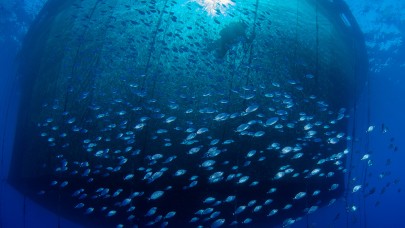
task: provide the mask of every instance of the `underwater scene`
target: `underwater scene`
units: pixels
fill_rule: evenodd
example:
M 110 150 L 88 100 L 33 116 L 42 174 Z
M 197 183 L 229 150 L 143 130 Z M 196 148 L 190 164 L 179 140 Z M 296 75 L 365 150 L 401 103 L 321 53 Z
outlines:
M 405 45 L 403 41 L 405 29 L 405 2 L 390 0 L 370 1 L 332 0 L 20 0 L 0 0 L 0 146 L 0 228 L 19 227 L 331 227 L 404 227 L 405 196 L 402 192 L 404 171 L 401 166 L 404 161 L 405 109 Z

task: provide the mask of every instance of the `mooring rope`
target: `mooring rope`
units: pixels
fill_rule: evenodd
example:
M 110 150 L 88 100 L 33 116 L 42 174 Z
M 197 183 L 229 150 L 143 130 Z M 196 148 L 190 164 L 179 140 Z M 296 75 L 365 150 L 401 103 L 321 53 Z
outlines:
M 0 176 L 1 180 L 0 187 L 0 227 L 3 227 L 3 222 L 2 224 L 3 218 L 2 208 L 3 200 L 3 192 L 6 181 L 6 177 L 2 175 L 4 175 L 5 160 L 6 146 L 5 148 L 6 142 L 6 136 L 9 131 L 9 128 L 11 105 L 16 101 L 12 99 L 16 96 L 12 93 L 16 91 L 18 79 L 16 71 L 14 67 L 16 66 L 16 62 L 14 61 L 12 69 L 10 73 L 10 76 L 8 81 L 12 83 L 10 89 L 4 93 L 9 97 L 4 101 L 5 103 L 6 108 L 4 110 L 4 119 L 2 135 L 1 143 L 1 147 L 0 170 Z M 10 83 L 6 83 L 6 86 L 10 84 Z
M 365 168 L 362 185 L 363 186 L 362 190 L 363 212 L 364 222 L 364 226 L 367 227 L 366 199 L 365 190 L 365 184 L 367 183 L 367 179 L 368 167 L 369 167 L 368 162 L 365 166 Z M 370 99 L 371 95 L 370 80 L 367 80 L 366 88 L 367 92 L 366 97 L 367 101 L 367 127 L 371 126 L 371 103 Z M 365 152 L 369 154 L 370 146 L 370 134 L 367 134 L 366 137 L 365 148 Z

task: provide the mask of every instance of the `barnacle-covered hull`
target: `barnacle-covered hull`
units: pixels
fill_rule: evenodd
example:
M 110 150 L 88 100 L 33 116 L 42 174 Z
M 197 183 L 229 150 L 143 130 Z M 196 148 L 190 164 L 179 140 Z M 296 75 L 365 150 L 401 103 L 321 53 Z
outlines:
M 50 0 L 29 32 L 21 56 L 20 78 L 22 91 L 21 108 L 9 181 L 20 190 L 55 211 L 84 224 L 113 225 L 133 225 L 206 226 L 289 223 L 339 198 L 344 190 L 345 152 L 347 140 L 348 111 L 358 89 L 364 81 L 366 68 L 364 48 L 360 32 L 343 2 L 293 1 L 227 1 L 211 6 L 208 1 L 72 1 Z

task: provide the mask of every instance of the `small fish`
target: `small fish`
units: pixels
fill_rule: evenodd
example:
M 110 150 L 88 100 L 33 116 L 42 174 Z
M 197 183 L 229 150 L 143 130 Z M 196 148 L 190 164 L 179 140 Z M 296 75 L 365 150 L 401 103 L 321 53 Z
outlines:
M 90 207 L 86 209 L 85 214 L 90 214 L 94 212 L 94 208 Z
M 180 176 L 184 175 L 187 171 L 188 170 L 181 169 L 179 170 L 177 170 L 174 175 L 175 176 Z
M 215 200 L 215 198 L 213 197 L 206 197 L 208 198 L 204 199 L 203 203 L 208 204 L 210 204 L 214 202 Z
M 225 221 L 225 219 L 218 219 L 211 224 L 211 228 L 216 228 L 221 226 L 224 225 Z
M 257 131 L 259 132 L 255 132 L 253 136 L 254 137 L 260 137 L 264 135 L 266 133 L 263 131 Z
M 272 203 L 274 201 L 271 199 L 267 199 L 264 203 L 264 205 L 268 205 Z
M 120 193 L 124 190 L 121 189 L 116 190 L 113 194 L 112 197 L 118 197 L 116 196 L 120 195 Z
M 242 213 L 246 208 L 246 206 L 242 205 L 240 206 L 235 210 L 234 215 L 236 215 Z
M 249 176 L 245 176 L 241 177 L 237 183 L 240 184 L 242 184 L 246 182 L 249 178 Z
M 188 152 L 188 154 L 194 154 L 199 152 L 201 148 L 202 147 L 195 147 L 191 148 Z
M 66 187 L 68 185 L 68 181 L 65 181 L 61 183 L 60 186 L 62 188 Z
M 208 131 L 208 128 L 201 128 L 199 129 L 198 129 L 196 133 L 198 134 L 202 134 Z
M 212 146 L 218 144 L 220 140 L 219 139 L 215 139 L 210 142 L 210 146 Z
M 233 141 L 235 140 L 229 139 L 227 140 L 226 140 L 221 144 L 226 145 L 227 145 L 232 143 L 236 141 Z
M 205 168 L 213 166 L 216 162 L 213 160 L 207 160 L 205 161 L 200 165 Z
M 248 202 L 247 206 L 250 207 L 254 206 L 256 204 L 256 200 L 252 200 Z
M 207 215 L 213 212 L 215 210 L 212 208 L 207 208 L 203 210 L 201 214 L 203 215 Z
M 308 211 L 308 214 L 310 214 L 314 212 L 318 209 L 318 206 L 311 206 Z
M 306 196 L 306 193 L 304 192 L 301 192 L 297 193 L 293 199 L 296 200 L 301 199 Z
M 107 217 L 110 217 L 115 215 L 116 213 L 116 211 L 114 210 L 112 210 L 107 213 Z
M 376 126 L 373 125 L 369 126 L 366 132 L 366 133 L 371 132 L 376 128 L 374 127 Z
M 354 193 L 360 190 L 362 186 L 363 185 L 358 185 L 354 186 L 354 187 L 352 191 L 352 193 Z
M 286 204 L 283 209 L 283 210 L 287 210 L 292 208 L 293 205 L 291 204 Z
M 129 180 L 133 178 L 134 176 L 134 174 L 129 174 L 125 176 L 124 179 L 125 180 Z
M 269 194 L 273 193 L 277 191 L 277 188 L 273 188 L 269 189 L 270 190 L 266 193 Z
M 235 200 L 236 198 L 236 196 L 232 195 L 229 196 L 223 201 L 229 203 Z
M 198 183 L 198 182 L 199 181 L 195 180 L 191 182 L 188 187 L 189 188 L 195 187 Z
M 329 190 L 332 190 L 330 191 L 335 190 L 339 187 L 339 184 L 332 184 Z
M 122 207 L 126 206 L 130 204 L 132 200 L 131 198 L 127 198 L 123 200 L 120 205 Z
M 263 206 L 260 205 L 256 206 L 253 210 L 254 214 L 255 213 L 259 212 L 262 208 L 262 207 Z
M 283 227 L 288 227 L 295 223 L 295 219 L 289 218 L 283 221 Z
M 284 147 L 281 152 L 283 153 L 281 154 L 286 154 L 292 151 L 294 149 L 292 147 L 288 146 L 286 147 Z
M 216 211 L 212 213 L 209 218 L 212 219 L 214 219 L 220 215 L 222 213 L 220 211 Z
M 164 217 L 165 219 L 169 219 L 175 216 L 176 214 L 176 212 L 175 211 L 171 211 L 167 213 Z
M 278 209 L 272 209 L 269 213 L 268 215 L 267 213 L 267 216 L 271 216 L 275 215 L 278 211 Z
M 194 223 L 198 221 L 200 219 L 198 217 L 194 217 L 190 219 L 189 223 Z
M 79 209 L 84 207 L 85 205 L 82 203 L 77 204 L 74 208 Z
M 277 117 L 271 117 L 273 118 L 269 118 L 266 122 L 265 125 L 268 126 L 274 125 L 277 121 L 278 123 L 279 118 Z
M 365 160 L 369 159 L 370 155 L 369 154 L 365 154 L 361 159 L 361 160 Z
M 188 141 L 194 139 L 197 135 L 197 133 L 192 133 L 190 134 L 186 137 L 187 142 Z
M 146 216 L 148 217 L 154 215 L 156 213 L 157 209 L 157 207 L 153 207 L 149 209 L 145 215 Z
M 224 121 L 228 119 L 230 115 L 227 113 L 221 113 L 216 116 L 214 118 L 215 121 Z
M 248 224 L 252 222 L 252 219 L 250 218 L 246 218 L 242 223 L 244 224 Z
M 250 113 L 256 111 L 259 107 L 259 105 L 255 105 L 257 104 L 253 105 L 252 105 L 246 108 L 245 112 L 248 113 Z
M 167 123 L 171 123 L 176 120 L 176 117 L 172 116 L 170 117 L 169 117 L 164 121 Z
M 236 130 L 236 132 L 241 132 L 246 130 L 250 127 L 249 126 L 248 124 L 242 124 L 238 126 Z

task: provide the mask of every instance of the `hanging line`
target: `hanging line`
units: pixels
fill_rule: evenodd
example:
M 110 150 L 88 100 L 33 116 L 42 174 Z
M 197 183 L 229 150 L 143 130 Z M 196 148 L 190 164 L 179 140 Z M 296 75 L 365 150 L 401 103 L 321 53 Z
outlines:
M 369 166 L 367 162 L 365 168 L 362 185 L 363 186 L 362 191 L 363 210 L 364 223 L 364 227 L 367 227 L 366 204 L 365 185 L 367 183 L 368 169 Z M 371 124 L 371 104 L 370 99 L 371 95 L 370 80 L 367 80 L 366 88 L 367 110 L 367 129 Z M 369 152 L 370 142 L 370 134 L 366 134 L 365 151 L 368 155 Z
M 73 61 L 73 62 L 71 70 L 71 76 L 73 77 L 76 66 L 78 64 L 78 60 L 80 53 L 79 53 L 81 49 L 82 45 L 84 45 L 84 42 L 79 42 Z M 65 94 L 64 112 L 66 112 L 68 102 L 70 93 L 70 88 L 71 88 L 73 83 L 72 78 L 71 78 L 67 84 L 69 84 L 67 87 Z M 90 22 L 97 7 L 100 1 L 96 1 L 93 7 L 92 8 L 90 13 L 87 18 L 88 18 L 89 23 Z M 82 37 L 85 37 L 88 31 L 91 26 L 87 26 L 84 31 L 82 35 Z
M 318 16 L 319 8 L 318 0 L 316 0 L 316 55 L 315 78 L 316 87 L 315 88 L 319 89 L 319 85 L 318 87 L 319 81 L 319 46 L 319 20 Z
M 156 28 L 153 33 L 152 38 L 151 45 L 149 49 L 148 58 L 147 56 L 147 61 L 144 72 L 146 75 L 148 72 L 149 68 L 152 55 L 152 54 L 154 51 L 156 40 L 159 30 L 160 27 L 162 22 L 163 15 L 165 12 L 165 10 L 167 7 L 168 0 L 165 0 L 163 8 L 159 16 L 158 21 L 156 25 Z M 147 79 L 144 79 L 144 84 L 146 80 Z
M 253 27 L 251 37 L 249 40 L 249 54 L 248 65 L 246 81 L 246 85 L 250 84 L 249 83 L 249 80 L 251 68 L 251 64 L 253 59 L 252 51 L 253 53 L 253 40 L 255 39 L 256 35 L 256 26 L 258 14 L 259 0 L 256 0 L 255 9 L 255 13 Z
M 2 210 L 3 196 L 3 192 L 6 181 L 6 177 L 3 177 L 4 173 L 3 172 L 4 167 L 6 167 L 5 163 L 6 143 L 6 136 L 8 132 L 8 128 L 10 127 L 10 122 L 9 118 L 10 118 L 11 105 L 15 102 L 20 102 L 12 99 L 16 96 L 13 96 L 13 92 L 18 93 L 16 92 L 18 81 L 17 73 L 15 67 L 17 64 L 15 59 L 13 65 L 12 69 L 13 68 L 10 73 L 9 82 L 5 84 L 7 85 L 11 80 L 11 86 L 10 90 L 6 92 L 7 97 L 9 98 L 4 101 L 7 102 L 5 106 L 6 106 L 4 114 L 5 115 L 4 120 L 2 135 L 1 143 L 1 147 L 0 170 L 0 176 L 1 180 L 0 187 L 0 227 L 3 227 L 2 222 L 3 221 L 2 217 L 3 215 Z M 12 127 L 16 127 L 15 123 Z M 18 109 L 17 109 L 13 111 L 18 111 Z M 13 150 L 8 151 L 11 153 L 12 151 Z
M 26 196 L 24 193 L 23 198 L 23 228 L 26 228 Z
M 149 72 L 150 63 L 155 47 L 157 36 L 159 32 L 159 29 L 162 23 L 163 14 L 166 12 L 167 4 L 168 4 L 168 0 L 166 0 L 164 3 L 163 7 L 159 16 L 158 21 L 156 25 L 156 29 L 153 32 L 152 36 L 152 40 L 150 44 L 149 53 L 148 52 L 147 62 L 145 66 L 145 71 L 144 69 L 145 76 L 141 86 L 141 91 L 145 91 L 147 76 L 148 70 Z M 143 134 L 145 137 L 143 141 L 141 146 L 142 148 L 140 152 L 140 156 L 145 154 L 143 153 L 145 153 L 148 141 L 149 129 L 148 125 L 147 125 L 143 128 L 144 130 L 144 134 Z M 144 98 L 145 97 L 140 97 L 138 102 L 141 103 Z M 148 111 L 148 115 L 151 115 L 151 111 Z M 145 158 L 140 162 L 145 162 Z
M 160 28 L 163 14 L 163 12 L 167 10 L 167 4 L 165 4 L 159 17 L 159 21 L 155 31 L 154 39 L 153 43 L 154 43 L 152 50 L 155 50 L 154 46 L 156 42 L 157 36 L 158 33 Z M 151 95 L 153 96 L 155 95 L 156 81 L 157 81 L 156 76 L 158 75 L 154 74 L 153 77 L 154 77 L 152 82 L 153 82 L 151 90 Z M 167 22 L 165 27 L 164 30 L 163 36 L 161 41 L 165 41 L 167 33 L 166 32 L 172 20 L 169 20 L 169 22 Z M 159 65 L 159 64 L 161 60 L 162 52 L 161 50 L 157 56 L 156 64 Z M 169 8 L 169 12 L 172 12 L 173 7 L 173 3 Z M 152 54 L 153 53 L 150 53 L 150 57 Z M 150 60 L 151 59 L 148 59 L 148 63 Z
M 315 59 L 315 70 L 314 74 L 316 87 L 316 92 L 319 93 L 319 88 L 318 84 L 319 80 L 318 81 L 319 75 L 319 17 L 319 9 L 318 0 L 316 0 L 315 5 L 315 24 L 316 28 L 315 37 L 316 42 Z M 296 39 L 295 52 L 297 52 L 298 48 L 298 30 L 299 24 L 298 15 L 299 9 L 298 2 L 297 0 L 296 13 Z M 309 215 L 307 212 L 306 217 L 306 227 L 308 228 L 310 227 L 309 220 Z M 306 192 L 308 192 L 310 182 L 308 180 L 306 183 Z M 307 196 L 306 198 L 306 205 L 308 209 L 309 207 L 309 200 Z M 317 112 L 316 106 L 313 106 L 312 109 L 313 113 Z M 295 64 L 296 68 L 296 73 L 297 71 L 297 60 Z
M 297 0 L 296 3 L 296 24 L 295 39 L 294 54 L 295 58 L 294 65 L 294 70 L 296 75 L 294 76 L 298 76 L 299 72 L 298 71 L 298 58 L 297 54 L 298 48 L 298 36 L 299 20 L 298 21 L 299 15 L 299 0 Z
M 358 116 L 357 107 L 357 101 L 359 93 L 360 92 L 358 86 L 359 78 L 362 77 L 359 73 L 365 73 L 358 70 L 359 66 L 358 67 L 359 61 L 357 61 L 357 56 L 355 56 L 354 61 L 354 76 L 355 80 L 353 89 L 355 89 L 353 93 L 355 97 L 353 107 L 354 111 L 353 112 L 352 135 L 350 156 L 348 159 L 348 165 L 349 169 L 348 172 L 348 176 L 345 194 L 346 218 L 346 226 L 349 227 L 349 215 L 350 210 L 349 205 L 349 197 L 350 189 L 352 185 L 351 183 L 352 175 L 353 159 L 355 147 L 357 124 L 357 114 Z M 366 82 L 366 86 L 367 92 L 366 96 L 367 102 L 367 116 L 366 120 L 368 125 L 370 125 L 370 90 L 369 81 L 367 78 Z M 366 212 L 364 192 L 366 190 L 362 187 L 363 198 L 362 196 L 363 202 L 363 209 L 365 221 L 365 227 L 367 227 L 366 222 Z M 362 185 L 366 184 L 368 165 L 367 163 L 363 171 L 363 181 Z M 369 147 L 369 136 L 367 133 L 365 145 L 365 149 L 368 153 Z M 357 50 L 359 45 L 353 40 L 353 49 Z M 352 199 L 353 203 L 354 201 L 353 197 Z
M 250 65 L 252 61 L 253 41 L 255 39 L 256 35 L 256 25 L 257 21 L 259 4 L 259 0 L 256 0 L 255 7 L 255 12 L 251 37 L 248 41 L 249 41 L 249 46 L 247 51 L 249 51 L 248 68 L 248 70 L 246 76 L 246 85 L 250 84 L 249 83 L 249 79 L 250 73 L 251 68 Z M 238 70 L 241 66 L 246 55 L 246 50 L 245 48 L 244 53 L 244 54 L 240 63 L 238 67 L 232 72 L 231 77 L 232 82 L 233 80 L 234 73 L 238 71 Z M 235 152 L 236 160 L 237 165 L 238 169 L 236 169 L 237 173 L 239 169 L 239 164 L 240 163 L 239 158 L 239 154 Z M 233 203 L 234 207 L 235 211 L 236 210 L 238 202 L 237 200 L 238 198 L 237 196 L 236 198 Z M 238 215 L 235 213 L 233 213 L 235 221 L 237 221 Z M 237 188 L 234 188 L 234 193 L 236 197 L 238 194 L 237 191 Z M 229 99 L 230 97 L 231 91 L 229 94 Z M 244 99 L 243 104 L 246 102 Z M 230 90 L 233 88 L 229 88 Z
M 353 105 L 353 119 L 351 132 L 352 136 L 351 144 L 351 150 L 349 151 L 350 155 L 347 159 L 348 165 L 345 166 L 349 168 L 348 169 L 347 181 L 344 194 L 345 201 L 346 223 L 346 227 L 349 227 L 349 195 L 351 184 L 353 162 L 353 158 L 354 154 L 356 137 L 357 113 L 357 97 L 355 97 Z M 358 78 L 357 71 L 353 67 L 354 73 L 353 71 L 355 80 L 353 88 L 353 94 L 356 96 L 358 92 L 357 85 Z M 354 66 L 356 66 L 357 62 L 355 57 L 354 62 Z M 357 48 L 354 42 L 353 43 L 353 48 Z
M 353 158 L 355 146 L 356 133 L 357 115 L 357 99 L 358 98 L 354 99 L 353 110 L 353 119 L 351 132 L 352 136 L 351 145 L 350 155 L 348 158 L 348 169 L 348 174 L 344 198 L 347 200 L 345 200 L 346 216 L 346 227 L 349 227 L 349 212 L 348 210 L 349 206 L 348 201 L 349 201 L 348 197 L 349 189 L 351 185 L 350 184 L 352 176 Z M 355 82 L 354 87 L 354 94 L 357 94 L 357 85 Z M 357 81 L 357 76 L 355 76 L 355 77 Z
M 61 226 L 61 218 L 60 213 L 61 207 L 60 209 L 61 205 L 60 207 L 61 199 L 61 188 L 58 188 L 58 200 L 57 205 L 58 203 L 57 208 L 57 227 L 60 228 Z
M 3 189 L 6 181 L 6 177 L 2 176 L 4 175 L 3 170 L 5 166 L 5 160 L 4 162 L 5 153 L 6 147 L 5 149 L 7 131 L 8 131 L 9 116 L 11 104 L 12 97 L 11 94 L 13 92 L 9 92 L 10 96 L 6 105 L 3 129 L 2 134 L 1 148 L 0 169 L 0 176 L 1 180 L 0 187 L 0 227 L 2 227 L 2 223 L 3 219 L 2 220 L 3 212 L 2 214 L 3 193 Z M 14 88 L 10 91 L 14 91 L 16 80 L 12 80 L 14 81 L 12 88 Z

